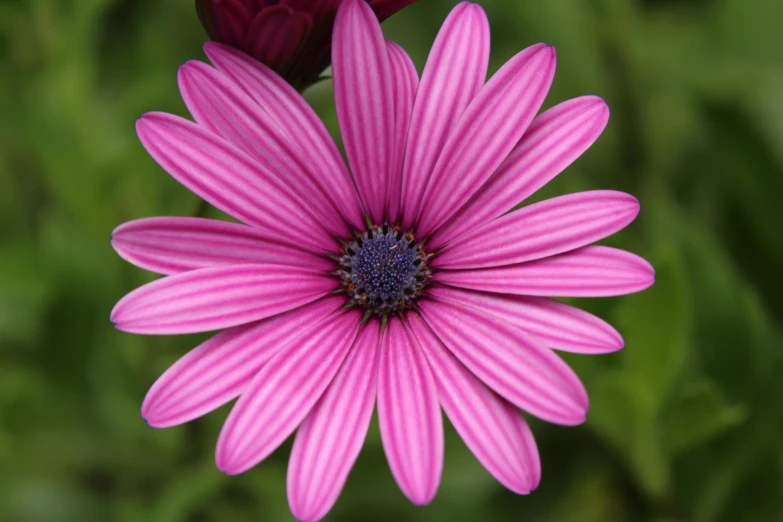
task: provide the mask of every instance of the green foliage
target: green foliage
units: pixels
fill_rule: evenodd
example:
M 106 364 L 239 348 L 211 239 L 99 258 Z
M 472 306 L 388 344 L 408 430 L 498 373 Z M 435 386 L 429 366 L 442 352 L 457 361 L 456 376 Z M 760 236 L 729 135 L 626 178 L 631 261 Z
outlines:
M 602 95 L 613 109 L 609 127 L 597 144 L 535 199 L 577 190 L 612 188 L 633 192 L 643 204 L 638 221 L 608 243 L 646 255 L 657 268 L 657 285 L 641 295 L 577 303 L 614 323 L 627 339 L 624 351 L 603 357 L 568 356 L 591 393 L 589 422 L 577 429 L 534 423 L 544 468 L 542 487 L 528 498 L 505 492 L 478 464 L 452 429 L 448 428 L 446 468 L 438 498 L 425 510 L 409 505 L 394 484 L 384 460 L 376 425 L 330 520 L 449 520 L 766 522 L 783 519 L 783 396 L 782 392 L 783 240 L 783 65 L 781 61 L 783 4 L 776 0 L 667 0 L 618 0 L 523 2 L 484 0 L 493 28 L 493 69 L 522 47 L 543 39 L 558 48 L 558 73 L 547 105 L 585 93 Z M 284 491 L 288 445 L 243 477 L 225 477 L 214 468 L 212 453 L 227 407 L 189 425 L 162 431 L 147 427 L 138 413 L 144 393 L 157 376 L 201 337 L 142 337 L 117 333 L 108 322 L 109 310 L 120 296 L 152 277 L 122 262 L 109 248 L 109 232 L 120 222 L 144 216 L 193 214 L 198 202 L 148 158 L 134 135 L 133 121 L 146 110 L 186 113 L 176 88 L 175 69 L 187 59 L 202 58 L 203 35 L 191 3 L 178 0 L 6 0 L 0 4 L 0 349 L 0 520 L 13 522 L 86 521 L 203 521 L 290 520 Z M 387 35 L 407 47 L 421 71 L 431 42 L 452 1 L 423 0 L 386 22 Z M 306 94 L 334 133 L 337 129 L 329 80 L 315 86 Z

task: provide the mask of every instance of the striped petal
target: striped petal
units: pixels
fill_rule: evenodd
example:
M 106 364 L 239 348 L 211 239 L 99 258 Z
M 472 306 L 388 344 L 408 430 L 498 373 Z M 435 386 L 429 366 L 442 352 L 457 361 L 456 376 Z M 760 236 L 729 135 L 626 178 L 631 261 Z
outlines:
M 396 222 L 401 210 L 401 196 L 402 170 L 411 116 L 418 86 L 418 74 L 412 61 L 403 48 L 387 39 L 387 48 L 393 76 L 394 108 L 395 115 L 394 160 L 390 180 L 386 214 L 390 221 Z
M 407 230 L 414 225 L 428 181 L 446 139 L 465 109 L 484 84 L 488 68 L 490 41 L 489 25 L 486 15 L 480 6 L 463 1 L 453 9 L 442 26 L 433 45 L 424 69 L 414 105 L 404 163 L 402 185 L 402 198 L 406 203 L 403 209 L 403 224 Z
M 349 231 L 338 210 L 326 196 L 319 182 L 317 166 L 307 162 L 279 125 L 251 98 L 226 76 L 203 62 L 189 61 L 179 69 L 178 80 L 180 91 L 188 109 L 200 126 L 226 139 L 246 153 L 254 157 L 255 161 L 271 172 L 305 202 L 331 234 L 344 238 Z
M 249 50 L 251 55 L 263 63 L 277 70 L 290 66 L 300 48 L 305 45 L 312 29 L 313 20 L 309 13 L 296 11 L 285 5 L 274 5 L 260 11 L 250 23 L 247 30 L 245 48 Z
M 272 70 L 241 52 L 227 46 L 213 42 L 204 44 L 204 51 L 215 66 L 248 94 L 286 134 L 310 168 L 320 168 L 318 172 L 320 185 L 333 203 L 340 208 L 344 217 L 356 228 L 364 227 L 364 212 L 350 174 L 334 141 L 320 118 L 296 90 Z
M 286 184 L 261 164 L 229 142 L 189 121 L 179 117 L 162 113 L 148 113 L 137 121 L 137 132 L 142 143 L 153 158 L 172 176 L 201 198 L 239 220 L 280 236 L 296 236 L 300 244 L 313 249 L 327 252 L 334 249 L 334 242 L 311 214 L 306 203 L 296 196 Z
M 344 0 L 338 11 L 334 28 L 332 56 L 336 109 L 346 154 L 367 211 L 375 223 L 382 223 L 394 160 L 393 156 L 394 136 L 393 85 L 389 58 L 379 22 L 369 5 L 364 0 Z
M 375 403 L 378 366 L 380 351 L 380 325 L 376 319 L 367 323 L 359 333 L 347 358 L 327 390 L 302 424 L 297 433 L 288 466 L 287 489 L 289 504 L 296 519 L 306 522 L 319 520 L 324 517 L 336 501 L 360 452 L 368 430 Z
M 173 365 L 155 382 L 145 397 L 142 407 L 142 416 L 150 425 L 160 428 L 182 424 L 212 411 L 239 396 L 264 364 L 281 349 L 299 335 L 338 309 L 345 301 L 339 297 L 328 297 L 310 304 L 259 322 L 229 329 L 216 335 L 192 350 Z
M 308 414 L 329 385 L 342 364 L 356 336 L 361 318 L 360 312 L 354 310 L 346 312 L 337 312 L 313 327 L 280 351 L 260 370 L 236 403 L 225 422 L 217 443 L 216 462 L 218 468 L 229 475 L 238 474 L 248 470 L 264 459 L 280 445 L 296 428 Z
M 133 291 L 121 299 L 112 310 L 111 319 L 118 329 L 132 333 L 153 334 L 179 334 L 210 331 L 249 323 L 297 308 L 327 294 L 338 286 L 337 280 L 323 273 L 306 269 L 276 265 L 249 264 L 211 267 L 165 277 L 147 284 Z
M 401 320 L 394 318 L 389 321 L 384 332 L 378 383 L 378 417 L 381 436 L 386 456 L 395 479 L 402 491 L 414 504 L 425 505 L 432 501 L 439 485 L 443 463 L 443 427 L 435 383 L 425 356 L 409 329 Z
M 534 437 L 521 412 L 484 385 L 453 356 L 418 314 L 409 314 L 409 323 L 414 334 L 426 355 L 435 378 L 441 404 L 458 433 L 483 466 L 503 485 L 518 494 L 527 494 L 538 486 L 541 473 L 540 461 Z
M 197 13 L 202 24 L 213 39 L 223 41 L 234 46 L 241 46 L 247 26 L 251 19 L 251 15 L 241 0 L 223 0 L 219 2 L 196 0 Z
M 566 195 L 537 203 L 497 219 L 456 240 L 444 249 L 433 262 L 433 266 L 449 269 L 480 268 L 507 265 L 539 259 L 576 249 L 609 236 L 622 229 L 634 220 L 639 211 L 639 201 L 631 195 L 614 191 L 591 191 Z
M 441 247 L 459 236 L 491 221 L 507 212 L 524 200 L 565 169 L 592 145 L 602 132 L 608 122 L 609 110 L 603 100 L 594 96 L 585 96 L 561 103 L 544 112 L 533 121 L 523 137 L 496 172 L 460 210 L 434 234 L 429 243 L 431 249 Z
M 479 309 L 444 301 L 422 301 L 419 306 L 422 316 L 445 345 L 466 367 L 489 387 L 514 405 L 548 422 L 566 425 L 575 425 L 584 422 L 589 406 L 586 391 L 576 375 L 558 356 L 518 328 Z
M 446 300 L 480 309 L 522 329 L 536 338 L 548 347 L 563 351 L 587 354 L 598 354 L 614 352 L 623 348 L 624 342 L 620 334 L 610 325 L 601 319 L 580 309 L 548 298 L 485 293 L 444 286 L 436 286 L 428 290 L 428 294 L 441 300 Z
M 243 225 L 224 221 L 185 217 L 155 217 L 136 220 L 121 225 L 113 231 L 111 244 L 121 257 L 137 266 L 160 274 L 169 275 L 212 266 L 253 263 L 286 265 L 317 270 L 329 271 L 335 265 L 327 259 L 299 249 L 264 231 Z
M 431 175 L 424 197 L 427 205 L 422 205 L 417 227 L 418 235 L 426 237 L 438 228 L 470 198 L 503 162 L 527 129 L 544 101 L 554 77 L 555 67 L 555 52 L 553 48 L 538 44 L 522 51 L 504 65 L 482 89 L 468 107 L 446 142 Z
M 449 285 L 477 290 L 521 295 L 563 297 L 598 297 L 622 295 L 642 291 L 654 283 L 654 269 L 647 261 L 634 254 L 614 248 L 598 246 L 588 246 L 564 254 L 522 264 L 494 268 L 437 272 L 436 279 Z

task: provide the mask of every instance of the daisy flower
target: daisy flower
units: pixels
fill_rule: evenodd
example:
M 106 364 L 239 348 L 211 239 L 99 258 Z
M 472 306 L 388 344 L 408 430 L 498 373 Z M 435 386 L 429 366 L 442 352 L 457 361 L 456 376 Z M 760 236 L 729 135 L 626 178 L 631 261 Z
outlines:
M 195 4 L 198 16 L 203 26 L 212 39 L 243 51 L 272 68 L 293 85 L 302 88 L 314 82 L 330 62 L 330 47 L 335 16 L 341 0 L 196 0 Z M 366 0 L 381 22 L 416 0 Z
M 519 52 L 486 81 L 490 28 L 481 7 L 462 2 L 448 16 L 437 37 L 420 80 L 405 50 L 383 37 L 377 17 L 364 0 L 344 0 L 336 17 L 332 56 L 337 113 L 350 171 L 322 122 L 298 93 L 268 67 L 228 46 L 209 42 L 204 49 L 214 66 L 190 61 L 179 70 L 179 87 L 195 123 L 173 115 L 149 112 L 137 122 L 138 135 L 148 151 L 169 174 L 203 199 L 245 224 L 195 218 L 156 217 L 129 222 L 115 229 L 111 243 L 125 260 L 166 276 L 133 291 L 117 303 L 111 317 L 118 329 L 139 334 L 181 334 L 224 329 L 179 360 L 156 381 L 143 402 L 142 415 L 152 427 L 167 427 L 190 421 L 238 397 L 217 440 L 217 468 L 229 474 L 241 473 L 260 463 L 296 430 L 286 488 L 293 515 L 304 521 L 321 519 L 334 504 L 361 449 L 376 405 L 382 442 L 392 474 L 404 494 L 417 505 L 428 504 L 438 489 L 444 455 L 441 407 L 479 462 L 504 486 L 522 495 L 535 489 L 541 477 L 536 443 L 521 410 L 554 424 L 575 425 L 584 422 L 589 402 L 583 384 L 554 350 L 593 354 L 615 351 L 624 345 L 621 337 L 607 322 L 551 297 L 615 296 L 643 290 L 654 282 L 654 269 L 640 257 L 622 250 L 590 244 L 626 227 L 640 211 L 637 199 L 616 191 L 593 191 L 567 195 L 508 212 L 569 165 L 595 141 L 607 123 L 608 108 L 600 98 L 586 96 L 561 103 L 537 116 L 555 73 L 555 50 L 541 43 Z

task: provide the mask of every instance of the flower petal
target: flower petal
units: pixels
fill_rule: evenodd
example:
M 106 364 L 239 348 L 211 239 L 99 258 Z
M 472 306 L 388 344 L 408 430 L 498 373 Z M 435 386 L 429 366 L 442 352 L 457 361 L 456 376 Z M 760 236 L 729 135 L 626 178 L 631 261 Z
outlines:
M 515 264 L 551 256 L 582 247 L 609 236 L 622 229 L 635 219 L 639 211 L 639 201 L 631 195 L 614 191 L 590 191 L 562 196 L 540 202 L 503 216 L 463 236 L 446 247 L 433 261 L 433 266 L 449 269 L 480 268 Z
M 454 286 L 484 291 L 523 295 L 559 297 L 598 297 L 622 295 L 642 291 L 654 283 L 654 269 L 649 263 L 637 255 L 618 249 L 600 246 L 588 246 L 560 255 L 520 264 L 494 268 L 437 272 L 435 277 L 438 281 Z
M 241 46 L 244 38 L 245 30 L 251 19 L 251 15 L 243 4 L 241 0 L 224 0 L 217 2 L 210 0 L 196 0 L 196 7 L 198 16 L 202 24 L 209 34 L 211 38 L 222 41 L 234 46 Z
M 370 216 L 376 224 L 382 222 L 394 160 L 393 156 L 394 132 L 393 92 L 391 69 L 385 42 L 378 20 L 369 5 L 363 0 L 344 0 L 338 11 L 334 28 L 332 58 L 336 109 L 346 153 L 358 188 Z
M 391 318 L 384 331 L 378 382 L 378 417 L 381 436 L 384 448 L 393 476 L 404 494 L 416 505 L 425 505 L 432 501 L 439 485 L 443 463 L 443 427 L 435 383 L 425 356 L 409 329 L 400 319 Z
M 291 191 L 289 186 L 252 158 L 225 140 L 182 118 L 164 113 L 148 113 L 137 121 L 137 132 L 142 143 L 154 159 L 178 181 L 214 206 L 240 220 L 281 236 L 294 236 L 306 247 L 325 252 L 334 250 L 334 242 L 311 214 L 307 205 Z
M 311 168 L 321 168 L 318 172 L 321 185 L 331 201 L 337 204 L 345 218 L 356 228 L 364 227 L 364 212 L 351 176 L 335 143 L 321 119 L 296 90 L 272 70 L 241 52 L 221 44 L 210 42 L 204 45 L 204 51 L 216 67 L 244 90 L 269 116 L 285 133 Z
M 300 268 L 259 264 L 246 264 L 204 268 L 162 278 L 140 287 L 123 297 L 112 310 L 111 319 L 117 328 L 126 332 L 149 334 L 179 334 L 210 331 L 245 324 L 297 308 L 327 294 L 338 285 L 337 280 L 324 273 Z
M 282 238 L 248 226 L 219 220 L 185 217 L 154 217 L 131 221 L 119 226 L 113 231 L 111 244 L 121 257 L 139 267 L 162 274 L 167 275 L 213 266 L 236 264 L 261 263 L 277 264 L 326 271 L 331 270 L 335 264 L 327 259 L 299 249 L 285 242 L 288 238 Z
M 224 138 L 254 158 L 257 164 L 270 171 L 313 210 L 318 220 L 333 236 L 344 237 L 350 232 L 340 214 L 340 210 L 328 199 L 320 183 L 317 167 L 306 160 L 285 133 L 267 113 L 234 83 L 221 73 L 203 62 L 189 61 L 178 70 L 178 82 L 182 96 L 189 110 L 200 126 Z
M 225 422 L 217 443 L 216 462 L 219 469 L 228 474 L 238 474 L 248 470 L 264 459 L 282 443 L 308 414 L 329 385 L 342 364 L 356 336 L 362 315 L 355 310 L 344 312 L 337 312 L 313 327 L 279 352 L 260 370 L 236 403 Z
M 406 202 L 403 208 L 403 225 L 407 230 L 413 226 L 417 217 L 426 186 L 444 143 L 458 120 L 485 82 L 489 59 L 490 37 L 489 25 L 486 15 L 480 6 L 463 1 L 452 10 L 439 31 L 428 58 L 414 104 L 404 162 L 402 185 L 402 200 Z
M 585 96 L 561 103 L 544 112 L 534 120 L 520 141 L 498 169 L 470 200 L 435 233 L 429 242 L 430 248 L 439 248 L 459 236 L 491 221 L 509 211 L 561 172 L 590 147 L 600 135 L 608 121 L 610 111 L 602 99 L 594 96 Z
M 287 488 L 289 504 L 292 512 L 297 520 L 309 522 L 322 519 L 335 503 L 359 454 L 367 433 L 375 404 L 380 344 L 380 325 L 378 320 L 371 320 L 360 331 L 348 356 L 327 390 L 304 421 L 297 432 L 288 466 Z
M 305 45 L 313 26 L 313 20 L 309 13 L 294 10 L 287 6 L 278 4 L 266 8 L 260 11 L 248 26 L 245 46 L 256 59 L 276 70 L 283 70 L 291 66 L 300 48 Z
M 567 425 L 575 425 L 584 422 L 588 407 L 588 401 L 586 391 L 576 375 L 554 352 L 545 348 L 535 339 L 516 327 L 479 309 L 444 301 L 421 301 L 419 305 L 422 316 L 441 340 L 458 359 L 485 384 L 514 405 L 548 422 Z
M 555 65 L 555 52 L 553 48 L 538 44 L 522 51 L 506 63 L 486 84 L 467 108 L 444 145 L 426 188 L 417 226 L 419 237 L 426 237 L 438 228 L 470 198 L 503 162 L 525 132 L 542 105 L 554 77 Z
M 402 170 L 411 116 L 418 86 L 418 74 L 412 61 L 403 48 L 391 41 L 386 41 L 393 77 L 394 107 L 395 114 L 394 161 L 391 173 L 386 213 L 386 217 L 393 222 L 397 222 L 401 209 Z
M 368 0 L 369 5 L 372 7 L 379 20 L 382 21 L 407 6 L 415 2 L 417 0 Z
M 548 298 L 485 293 L 444 286 L 436 286 L 428 289 L 428 294 L 439 299 L 479 308 L 521 329 L 537 338 L 548 347 L 563 351 L 588 354 L 599 354 L 613 352 L 623 348 L 624 342 L 620 334 L 610 325 L 598 317 L 572 306 Z
M 408 314 L 410 327 L 427 357 L 437 385 L 440 403 L 457 431 L 480 462 L 496 479 L 509 489 L 519 494 L 527 494 L 538 486 L 541 473 L 540 461 L 534 437 L 521 412 L 484 385 L 453 356 L 418 314 Z
M 261 367 L 282 348 L 303 332 L 339 308 L 345 301 L 340 297 L 327 297 L 296 309 L 255 323 L 237 327 L 221 332 L 192 350 L 170 367 L 153 385 L 145 397 L 142 407 L 142 415 L 150 425 L 160 428 L 182 424 L 214 410 L 240 395 Z

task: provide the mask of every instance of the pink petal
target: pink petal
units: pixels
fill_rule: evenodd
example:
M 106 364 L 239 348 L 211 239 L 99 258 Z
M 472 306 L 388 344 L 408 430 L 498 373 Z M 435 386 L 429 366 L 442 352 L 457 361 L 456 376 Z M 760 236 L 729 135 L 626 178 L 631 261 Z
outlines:
M 435 233 L 429 242 L 430 248 L 437 248 L 466 233 L 504 214 L 532 194 L 566 168 L 594 143 L 608 123 L 609 111 L 603 100 L 594 96 L 585 96 L 561 103 L 539 115 L 532 123 L 521 140 L 498 169 L 470 200 Z
M 390 183 L 391 172 L 394 165 L 393 151 L 394 141 L 394 96 L 390 63 L 385 42 L 378 20 L 369 5 L 363 0 L 344 0 L 339 8 L 334 27 L 332 57 L 336 109 L 346 153 L 360 193 L 370 216 L 375 223 L 381 223 Z
M 287 490 L 290 508 L 297 520 L 310 522 L 322 519 L 335 503 L 360 452 L 368 430 L 375 403 L 378 366 L 380 351 L 380 326 L 378 320 L 371 320 L 360 331 L 348 356 L 327 390 L 304 421 L 297 432 L 288 466 Z
M 401 209 L 402 169 L 409 126 L 418 85 L 418 74 L 412 61 L 403 48 L 391 41 L 386 41 L 392 72 L 393 82 L 395 121 L 394 156 L 394 161 L 391 174 L 386 214 L 390 221 L 397 222 Z
M 293 238 L 282 238 L 244 225 L 218 220 L 184 217 L 155 217 L 130 221 L 113 230 L 111 244 L 121 257 L 139 267 L 155 272 L 168 275 L 212 266 L 249 263 L 276 264 L 327 271 L 334 267 L 334 263 L 324 258 L 299 249 L 286 242 L 297 243 Z
M 580 309 L 548 298 L 485 293 L 443 286 L 436 286 L 428 289 L 428 294 L 440 300 L 446 300 L 480 309 L 524 330 L 549 347 L 559 350 L 577 353 L 598 354 L 613 352 L 623 348 L 624 342 L 620 334 L 610 325 L 601 319 Z
M 490 36 L 488 20 L 482 8 L 474 3 L 462 2 L 453 9 L 443 24 L 433 45 L 424 70 L 414 105 L 404 163 L 402 184 L 403 224 L 407 230 L 412 227 L 418 214 L 426 186 L 444 143 L 458 120 L 485 82 L 489 58 Z
M 463 236 L 446 247 L 433 261 L 433 266 L 450 269 L 479 268 L 514 264 L 551 256 L 582 247 L 609 236 L 622 229 L 635 219 L 639 211 L 639 203 L 637 199 L 625 193 L 613 191 L 591 191 L 562 196 L 537 203 L 499 218 Z
M 245 46 L 256 59 L 277 70 L 282 70 L 291 65 L 301 47 L 305 44 L 313 26 L 313 19 L 308 13 L 294 10 L 284 5 L 276 5 L 264 9 L 257 14 L 247 29 Z
M 554 352 L 541 346 L 538 340 L 502 320 L 479 309 L 444 301 L 420 301 L 419 306 L 423 317 L 445 345 L 466 367 L 489 387 L 514 405 L 548 422 L 567 425 L 575 425 L 584 422 L 588 407 L 588 401 L 586 391 L 576 375 Z
M 539 44 L 522 51 L 509 61 L 493 76 L 467 108 L 447 140 L 435 166 L 425 192 L 417 229 L 419 237 L 426 237 L 438 228 L 470 198 L 503 162 L 527 129 L 544 101 L 554 76 L 555 66 L 555 52 L 553 48 Z
M 178 82 L 182 96 L 189 110 L 200 126 L 224 138 L 246 153 L 254 157 L 256 163 L 272 173 L 313 210 L 318 221 L 325 226 L 332 235 L 344 237 L 350 232 L 340 214 L 340 210 L 327 198 L 319 180 L 320 174 L 314 165 L 308 163 L 286 134 L 268 114 L 238 86 L 221 73 L 203 62 L 189 61 L 179 69 Z
M 221 44 L 211 42 L 204 45 L 204 51 L 217 68 L 241 87 L 284 132 L 310 167 L 316 169 L 321 186 L 332 202 L 340 208 L 344 217 L 356 228 L 364 228 L 364 212 L 351 176 L 334 141 L 320 118 L 295 89 L 272 70 L 241 52 Z
M 509 489 L 519 494 L 527 494 L 539 485 L 541 470 L 537 447 L 532 433 L 521 412 L 485 386 L 452 355 L 418 314 L 408 314 L 409 323 L 414 334 L 426 355 L 436 381 L 440 402 L 457 431 L 480 462 L 496 479 Z
M 337 287 L 339 283 L 335 278 L 323 273 L 306 269 L 276 265 L 248 264 L 211 267 L 165 277 L 147 284 L 129 293 L 116 304 L 110 318 L 118 329 L 132 333 L 155 334 L 179 334 L 209 331 L 241 325 L 297 308 L 323 296 Z
M 384 332 L 378 382 L 378 419 L 383 446 L 394 478 L 404 494 L 416 505 L 425 505 L 432 501 L 439 485 L 443 463 L 443 427 L 435 383 L 425 356 L 409 329 L 400 319 L 391 318 Z
M 240 395 L 263 365 L 281 349 L 303 332 L 339 308 L 344 302 L 343 297 L 328 297 L 291 311 L 254 323 L 230 329 L 216 335 L 192 350 L 173 365 L 155 382 L 145 397 L 141 414 L 150 425 L 160 428 L 182 424 L 210 412 Z
M 294 194 L 289 186 L 252 158 L 225 140 L 184 119 L 164 113 L 148 113 L 137 121 L 137 132 L 144 146 L 154 159 L 178 181 L 214 206 L 240 220 L 278 235 L 296 237 L 302 245 L 320 251 L 328 252 L 334 250 L 335 244 L 311 213 L 307 204 Z
M 264 459 L 288 437 L 308 414 L 329 385 L 342 364 L 356 336 L 362 315 L 355 310 L 344 312 L 337 312 L 309 330 L 275 355 L 258 373 L 236 403 L 225 422 L 217 443 L 216 462 L 219 469 L 228 474 L 238 474 L 248 470 Z
M 438 281 L 454 286 L 484 291 L 521 295 L 571 297 L 598 297 L 622 295 L 642 291 L 654 283 L 654 269 L 649 263 L 637 255 L 614 248 L 598 246 L 588 246 L 560 255 L 520 264 L 494 268 L 437 272 L 435 277 Z

